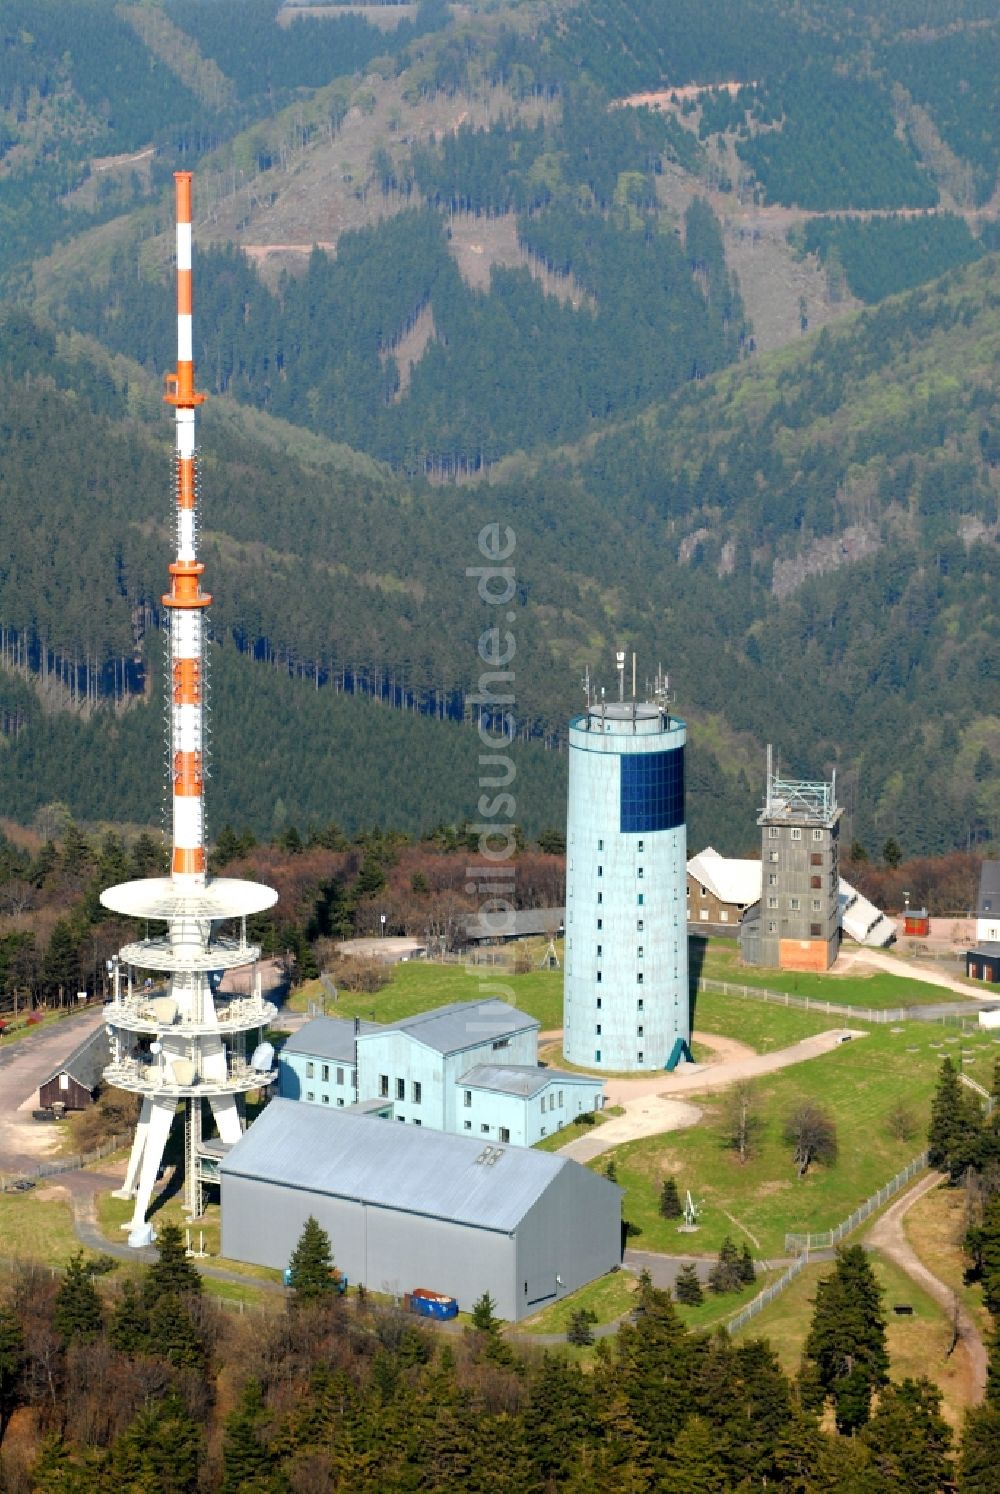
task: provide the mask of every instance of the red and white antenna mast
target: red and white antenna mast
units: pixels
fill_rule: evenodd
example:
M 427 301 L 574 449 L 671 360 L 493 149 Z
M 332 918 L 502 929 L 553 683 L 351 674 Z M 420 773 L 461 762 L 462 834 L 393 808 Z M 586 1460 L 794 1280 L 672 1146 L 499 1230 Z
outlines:
M 169 567 L 171 591 L 161 599 L 170 612 L 171 708 L 170 762 L 171 766 L 173 847 L 171 871 L 174 878 L 204 883 L 206 866 L 203 801 L 205 752 L 203 670 L 204 635 L 203 612 L 212 600 L 199 586 L 204 567 L 197 557 L 197 513 L 198 491 L 195 442 L 195 412 L 206 396 L 195 391 L 192 326 L 192 173 L 175 172 L 177 289 L 177 372 L 166 375 L 166 400 L 176 411 L 176 557 Z
M 171 589 L 162 599 L 170 620 L 170 750 L 173 842 L 170 876 L 124 883 L 103 892 L 100 901 L 112 911 L 145 921 L 146 935 L 124 946 L 110 965 L 115 996 L 105 1009 L 111 1059 L 104 1077 L 111 1084 L 142 1096 L 141 1111 L 120 1196 L 135 1201 L 128 1243 L 143 1247 L 153 1235 L 146 1217 L 178 1105 L 184 1110 L 185 1206 L 191 1218 L 202 1214 L 205 1185 L 217 1177 L 219 1151 L 237 1143 L 244 1129 L 244 1095 L 274 1082 L 273 1048 L 263 1037 L 277 1010 L 264 996 L 258 964 L 261 949 L 247 940 L 247 918 L 274 905 L 278 895 L 268 887 L 246 881 L 207 877 L 203 801 L 204 777 L 204 611 L 212 599 L 200 589 L 204 567 L 197 557 L 198 497 L 195 446 L 195 412 L 206 396 L 195 391 L 192 340 L 192 178 L 190 172 L 176 172 L 178 357 L 176 372 L 166 375 L 166 400 L 176 411 L 175 503 L 176 523 L 175 558 L 169 566 Z M 202 1128 L 206 1103 L 219 1133 L 206 1144 Z M 165 931 L 150 933 L 149 922 L 167 925 Z M 250 971 L 235 981 L 231 972 Z

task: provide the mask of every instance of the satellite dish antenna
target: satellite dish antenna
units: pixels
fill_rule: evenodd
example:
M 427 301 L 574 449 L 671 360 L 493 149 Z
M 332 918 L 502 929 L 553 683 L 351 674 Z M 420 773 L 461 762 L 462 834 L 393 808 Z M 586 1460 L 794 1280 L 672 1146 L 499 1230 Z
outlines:
M 268 1042 L 261 1042 L 254 1051 L 251 1061 L 251 1067 L 255 1072 L 262 1073 L 269 1072 L 273 1064 L 274 1056 L 274 1049 L 272 1044 Z
M 150 1047 L 150 1052 L 153 1054 L 160 1054 L 162 1051 L 162 1044 L 155 1040 Z

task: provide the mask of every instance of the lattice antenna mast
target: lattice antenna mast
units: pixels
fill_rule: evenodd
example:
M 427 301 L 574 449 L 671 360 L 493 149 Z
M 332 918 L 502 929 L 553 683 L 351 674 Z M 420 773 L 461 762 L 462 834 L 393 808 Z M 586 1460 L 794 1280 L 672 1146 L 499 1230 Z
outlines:
M 179 171 L 175 173 L 177 288 L 177 372 L 165 375 L 165 401 L 174 406 L 176 419 L 175 495 L 176 507 L 176 555 L 169 567 L 171 590 L 161 601 L 169 609 L 171 665 L 170 764 L 172 791 L 172 878 L 198 885 L 204 884 L 206 864 L 203 796 L 205 771 L 204 672 L 204 612 L 212 598 L 201 590 L 200 581 L 205 566 L 197 559 L 198 491 L 195 439 L 195 412 L 206 396 L 195 391 L 192 325 L 193 301 L 192 270 L 192 173 Z

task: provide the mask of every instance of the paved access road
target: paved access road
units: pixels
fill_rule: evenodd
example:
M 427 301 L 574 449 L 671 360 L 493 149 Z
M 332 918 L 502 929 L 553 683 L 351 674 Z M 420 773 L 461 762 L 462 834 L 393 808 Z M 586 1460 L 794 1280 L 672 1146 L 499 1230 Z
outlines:
M 0 1048 L 0 1173 L 17 1173 L 31 1170 L 58 1146 L 59 1134 L 57 1127 L 34 1122 L 31 1115 L 38 1087 L 104 1020 L 103 1006 L 92 1006 L 83 1011 Z
M 731 1045 L 730 1056 L 705 1065 L 687 1065 L 672 1074 L 659 1073 L 635 1078 L 608 1079 L 606 1085 L 609 1104 L 622 1106 L 626 1114 L 611 1118 L 591 1133 L 571 1140 L 558 1153 L 583 1163 L 627 1141 L 670 1132 L 696 1123 L 701 1113 L 697 1106 L 688 1102 L 689 1096 L 727 1089 L 741 1080 L 753 1079 L 834 1051 L 848 1036 L 851 1041 L 863 1039 L 866 1033 L 849 1029 L 834 1029 L 805 1039 L 786 1048 L 765 1054 L 756 1054 L 739 1044 Z M 712 1044 L 717 1040 L 705 1035 L 703 1040 Z

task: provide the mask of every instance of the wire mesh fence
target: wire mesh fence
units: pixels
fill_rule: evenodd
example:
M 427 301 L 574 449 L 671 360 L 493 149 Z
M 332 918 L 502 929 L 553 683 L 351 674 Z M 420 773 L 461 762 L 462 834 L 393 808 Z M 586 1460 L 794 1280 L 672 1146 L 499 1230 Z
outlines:
M 132 1133 L 122 1133 L 113 1136 L 100 1146 L 89 1151 L 38 1164 L 35 1168 L 0 1179 L 0 1192 L 23 1191 L 26 1185 L 34 1183 L 42 1179 L 68 1172 L 73 1172 L 102 1159 L 131 1144 Z
M 725 1324 L 730 1335 L 737 1332 L 787 1289 L 804 1268 L 809 1258 L 803 1254 L 790 1264 L 775 1281 L 765 1288 L 748 1304 L 738 1312 Z
M 785 1251 L 791 1254 L 808 1254 L 811 1250 L 827 1249 L 836 1245 L 894 1196 L 914 1177 L 928 1167 L 928 1154 L 926 1149 L 916 1157 L 890 1181 L 867 1199 L 843 1221 L 830 1230 L 804 1233 L 786 1233 L 785 1238 Z
M 842 1004 L 770 989 L 701 977 L 697 980 L 697 989 L 716 994 L 722 994 L 835 1016 L 843 1019 L 890 1025 L 909 1020 L 928 1020 L 926 1008 L 919 1007 L 875 1008 Z M 946 1025 L 955 1024 L 964 1032 L 978 1028 L 976 1016 L 957 1011 L 952 1014 L 935 1014 L 930 1020 Z

